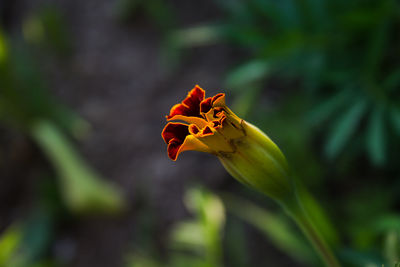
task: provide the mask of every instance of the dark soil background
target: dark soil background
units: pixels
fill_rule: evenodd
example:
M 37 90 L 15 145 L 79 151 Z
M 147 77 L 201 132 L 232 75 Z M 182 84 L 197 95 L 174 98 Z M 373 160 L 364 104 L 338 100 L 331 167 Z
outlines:
M 115 2 L 104 0 L 58 0 L 49 2 L 60 9 L 66 21 L 73 48 L 72 55 L 62 60 L 52 57 L 42 58 L 41 69 L 49 86 L 58 99 L 90 123 L 92 128 L 89 136 L 76 144 L 89 163 L 104 176 L 122 187 L 129 200 L 129 212 L 118 218 L 86 217 L 70 219 L 60 224 L 51 252 L 65 259 L 71 266 L 82 267 L 93 266 L 100 267 L 123 266 L 126 254 L 142 247 L 140 236 L 147 235 L 141 224 L 143 214 L 152 214 L 148 239 L 156 244 L 157 250 L 164 257 L 169 257 L 165 247 L 170 227 L 173 223 L 188 217 L 182 199 L 185 188 L 192 184 L 201 183 L 214 190 L 240 190 L 240 185 L 229 176 L 213 156 L 197 153 L 183 154 L 176 163 L 168 159 L 165 145 L 160 135 L 165 123 L 164 117 L 172 105 L 181 100 L 196 83 L 206 89 L 208 96 L 225 89 L 220 87 L 227 71 L 241 56 L 237 50 L 226 45 L 216 45 L 185 51 L 184 56 L 177 67 L 171 67 L 162 52 L 163 37 L 160 31 L 147 16 L 139 14 L 126 24 L 115 18 Z M 15 219 L 24 220 L 37 196 L 36 184 L 40 182 L 42 169 L 50 168 L 41 153 L 27 137 L 13 130 L 3 128 L 0 132 L 0 144 L 2 155 L 0 169 L 0 229 L 4 229 Z M 178 27 L 188 26 L 216 20 L 221 16 L 211 1 L 196 1 L 177 0 L 168 2 L 177 17 Z M 253 229 L 247 228 L 246 232 L 252 266 L 296 266 L 273 247 Z M 18 38 L 21 30 L 21 21 L 47 2 L 38 0 L 1 0 L 2 19 L 8 33 Z

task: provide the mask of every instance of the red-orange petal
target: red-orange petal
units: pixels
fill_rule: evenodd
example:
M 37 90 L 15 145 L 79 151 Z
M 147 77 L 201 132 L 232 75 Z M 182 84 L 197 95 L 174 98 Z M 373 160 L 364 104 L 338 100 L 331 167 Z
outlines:
M 215 102 L 219 100 L 226 95 L 223 93 L 218 93 L 218 94 L 212 97 L 207 98 L 203 100 L 200 104 L 200 112 L 203 113 L 207 113 L 213 106 Z
M 213 132 L 209 126 L 207 126 L 203 129 L 202 133 L 202 137 L 203 136 L 213 135 Z
M 188 125 L 181 123 L 168 123 L 164 128 L 162 132 L 162 136 L 166 144 L 167 142 L 167 144 L 173 139 L 183 140 L 182 141 L 182 142 L 189 133 L 188 129 Z
M 205 99 L 200 103 L 200 112 L 203 113 L 207 113 L 212 107 L 212 97 L 209 97 Z
M 188 126 L 188 125 L 180 123 L 168 123 L 162 132 L 162 136 L 164 140 L 168 145 L 168 155 L 172 160 L 176 160 L 180 147 L 182 146 L 187 135 L 189 135 Z
M 167 119 L 171 119 L 173 117 L 177 115 L 190 116 L 201 117 L 200 112 L 200 104 L 204 99 L 205 95 L 205 91 L 197 85 L 188 93 L 188 95 L 182 102 L 182 103 L 174 105 L 171 109 L 169 115 L 167 115 Z

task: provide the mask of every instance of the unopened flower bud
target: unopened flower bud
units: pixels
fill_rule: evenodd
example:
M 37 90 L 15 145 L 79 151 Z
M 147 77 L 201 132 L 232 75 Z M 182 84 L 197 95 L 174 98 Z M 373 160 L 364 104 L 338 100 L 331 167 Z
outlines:
M 239 181 L 264 193 L 277 200 L 282 200 L 292 195 L 294 190 L 289 175 L 289 170 L 285 157 L 274 142 L 258 128 L 235 115 L 225 104 L 225 94 L 220 93 L 213 97 L 205 98 L 205 91 L 197 86 L 190 91 L 188 95 L 181 103 L 174 106 L 167 117 L 168 121 L 181 121 L 185 123 L 175 122 L 169 122 L 165 127 L 161 135 L 168 146 L 168 155 L 174 162 L 182 151 L 193 150 L 211 153 L 217 156 L 227 171 Z

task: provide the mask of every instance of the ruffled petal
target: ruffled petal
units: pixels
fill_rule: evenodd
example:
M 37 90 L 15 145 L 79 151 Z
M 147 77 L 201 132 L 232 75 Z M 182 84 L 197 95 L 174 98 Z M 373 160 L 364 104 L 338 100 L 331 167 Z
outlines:
M 226 106 L 225 101 L 225 95 L 224 93 L 220 93 L 216 95 L 212 98 L 212 101 L 213 107 L 224 107 Z
M 190 134 L 188 129 L 189 127 L 188 125 L 180 123 L 168 123 L 165 127 L 162 133 L 163 140 L 169 145 L 167 149 L 169 158 L 175 161 L 180 153 L 184 151 L 190 150 L 194 150 L 204 152 L 212 152 L 206 145 L 201 142 L 196 138 Z
M 200 112 L 203 114 L 207 113 L 214 107 L 224 107 L 225 105 L 225 95 L 224 93 L 220 93 L 212 97 L 210 97 L 203 100 L 200 104 Z
M 184 140 L 189 133 L 188 129 L 188 125 L 181 123 L 168 123 L 164 128 L 162 132 L 162 136 L 165 142 L 165 143 L 169 144 L 174 138 L 174 142 L 179 142 L 183 143 Z
M 173 117 L 177 115 L 201 117 L 200 112 L 200 104 L 204 99 L 205 95 L 205 91 L 197 85 L 188 93 L 188 96 L 179 104 L 174 105 L 170 110 L 170 114 L 166 116 L 168 120 L 172 119 Z

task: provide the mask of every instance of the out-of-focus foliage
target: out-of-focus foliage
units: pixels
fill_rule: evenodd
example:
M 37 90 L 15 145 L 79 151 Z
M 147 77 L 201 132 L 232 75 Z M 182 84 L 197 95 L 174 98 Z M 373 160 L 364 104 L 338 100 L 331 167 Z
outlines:
M 176 20 L 174 17 L 174 14 L 170 6 L 167 1 L 159 0 L 118 0 L 116 3 L 114 12 L 117 18 L 122 21 L 127 22 L 131 20 L 140 15 L 144 15 L 150 19 L 163 33 L 168 33 L 175 26 Z
M 300 233 L 293 230 L 294 225 L 290 224 L 288 217 L 282 214 L 275 214 L 272 212 L 262 208 L 248 201 L 229 194 L 223 194 L 223 200 L 226 205 L 228 211 L 237 216 L 246 222 L 258 229 L 277 247 L 298 261 L 309 264 L 316 263 L 316 256 L 307 242 Z
M 85 213 L 118 213 L 124 208 L 124 204 L 121 192 L 112 184 L 107 183 L 101 180 L 99 174 L 97 174 L 85 164 L 83 160 L 73 148 L 73 147 L 56 127 L 45 121 L 39 121 L 34 126 L 32 130 L 32 135 L 48 157 L 61 179 L 60 183 L 65 200 L 68 205 L 73 211 Z
M 400 19 L 398 2 L 394 0 L 366 1 L 325 0 L 321 1 L 303 0 L 285 0 L 279 1 L 267 0 L 233 1 L 217 1 L 226 16 L 224 21 L 216 26 L 202 26 L 203 35 L 201 44 L 213 43 L 216 38 L 228 40 L 248 53 L 250 58 L 244 61 L 228 75 L 226 86 L 238 94 L 238 111 L 243 115 L 248 114 L 262 91 L 268 78 L 294 81 L 290 86 L 295 87 L 308 97 L 311 102 L 310 110 L 307 115 L 307 120 L 311 127 L 319 129 L 324 138 L 323 152 L 327 159 L 335 159 L 351 150 L 355 150 L 354 156 L 366 152 L 371 162 L 378 167 L 396 163 L 391 159 L 399 156 L 399 126 L 400 116 L 399 97 L 400 71 L 398 67 L 400 53 L 397 48 L 400 42 L 397 37 Z M 199 45 L 197 41 L 190 42 L 193 38 L 181 37 L 183 46 Z M 199 31 L 195 28 L 183 30 L 188 37 Z
M 0 240 L 0 252 L 1 250 L 0 259 L 0 266 L 7 266 L 11 260 L 12 256 L 13 255 L 14 255 L 22 239 L 22 235 L 21 231 L 18 226 L 14 225 L 16 226 L 10 226 L 7 230 L 3 232 L 1 237 Z
M 223 266 L 222 241 L 222 235 L 225 223 L 225 208 L 220 198 L 208 191 L 202 188 L 192 188 L 186 192 L 184 202 L 188 210 L 193 214 L 194 218 L 186 221 L 183 221 L 175 225 L 172 230 L 170 240 L 168 245 L 170 250 L 168 264 L 161 261 L 150 260 L 155 257 L 150 255 L 146 256 L 139 254 L 134 254 L 128 257 L 128 266 L 132 267 L 141 266 L 151 266 L 198 267 L 214 267 Z
M 297 228 L 284 213 L 272 212 L 246 200 L 228 193 L 223 193 L 219 196 L 202 188 L 190 188 L 186 193 L 184 201 L 188 210 L 193 214 L 195 218 L 185 221 L 179 222 L 172 227 L 171 236 L 168 246 L 170 252 L 166 261 L 147 253 L 144 251 L 131 254 L 127 259 L 127 266 L 150 266 L 172 266 L 176 267 L 183 266 L 207 267 L 228 266 L 244 267 L 249 265 L 248 255 L 249 253 L 243 233 L 244 223 L 229 224 L 225 226 L 226 215 L 225 207 L 229 213 L 240 219 L 247 224 L 255 228 L 278 248 L 298 262 L 314 266 L 318 265 L 318 258 L 311 246 L 307 242 Z M 227 265 L 223 265 L 222 255 L 225 255 Z M 234 219 L 228 216 L 228 220 Z
M 37 12 L 33 14 L 25 20 L 22 26 L 23 34 L 26 41 L 31 44 L 36 46 L 40 49 L 45 49 L 50 50 L 60 56 L 69 56 L 72 52 L 71 38 L 64 19 L 59 9 L 52 6 L 47 6 L 42 8 Z
M 58 222 L 66 217 L 65 208 L 57 193 L 57 188 L 54 179 L 50 179 L 44 178 L 37 187 L 37 190 L 41 192 L 40 197 L 34 204 L 31 213 L 22 221 L 15 222 L 9 226 L 6 230 L 1 233 L 0 238 L 0 267 L 53 267 L 60 266 L 61 260 L 54 258 L 50 258 L 48 253 L 52 246 L 55 238 L 55 234 Z
M 89 168 L 80 157 L 64 135 L 63 131 L 80 137 L 87 129 L 87 123 L 59 103 L 55 98 L 50 95 L 34 61 L 29 55 L 30 47 L 23 43 L 13 42 L 13 45 L 9 45 L 12 41 L 6 39 L 4 33 L 0 32 L 1 55 L 0 68 L 0 119 L 2 123 L 16 128 L 31 136 L 43 150 L 54 167 L 60 178 L 60 184 L 64 198 L 69 208 L 75 212 L 82 213 L 111 213 L 120 212 L 124 205 L 122 194 L 117 188 L 100 179 L 99 175 Z M 52 23 L 46 23 L 46 15 L 43 20 L 43 27 L 57 27 Z
M 398 25 L 400 21 L 398 3 L 392 0 L 376 1 L 299 1 L 293 0 L 277 1 L 239 1 L 234 4 L 220 1 L 228 15 L 228 22 L 224 31 L 228 38 L 242 47 L 246 47 L 254 59 L 246 62 L 230 75 L 228 85 L 243 88 L 252 88 L 252 84 L 272 76 L 299 81 L 293 84 L 311 99 L 313 108 L 308 115 L 308 120 L 313 127 L 327 129 L 323 132 L 325 139 L 324 152 L 327 158 L 333 159 L 356 146 L 358 152 L 367 152 L 372 163 L 379 166 L 390 163 L 391 156 L 398 155 L 398 130 L 399 91 L 400 79 L 398 66 L 399 60 L 399 41 L 396 35 L 399 29 Z M 257 73 L 252 68 L 256 63 Z

